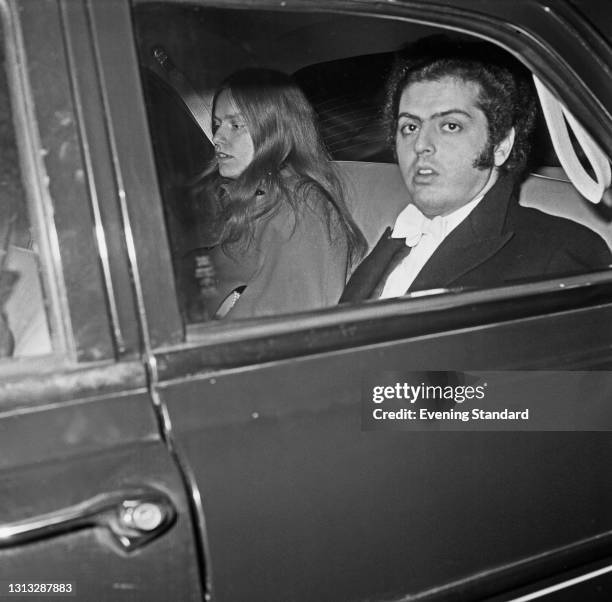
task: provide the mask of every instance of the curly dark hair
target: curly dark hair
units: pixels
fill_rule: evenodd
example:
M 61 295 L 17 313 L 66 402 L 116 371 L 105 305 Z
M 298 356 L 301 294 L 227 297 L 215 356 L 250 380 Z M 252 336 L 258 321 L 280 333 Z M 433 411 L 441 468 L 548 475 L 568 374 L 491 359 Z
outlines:
M 528 70 L 510 55 L 492 44 L 478 41 L 468 41 L 443 35 L 434 35 L 422 39 L 400 51 L 387 83 L 384 116 L 388 129 L 388 141 L 394 149 L 399 104 L 402 93 L 407 86 L 413 83 L 427 81 L 437 81 L 445 77 L 453 77 L 463 81 L 477 83 L 480 88 L 478 105 L 485 115 L 488 125 L 488 143 L 473 165 L 478 168 L 490 168 L 494 166 L 493 155 L 495 146 L 505 138 L 511 128 L 515 128 L 515 139 L 510 155 L 499 170 L 520 175 L 526 167 L 531 151 L 531 140 L 535 128 L 537 109 L 535 89 Z

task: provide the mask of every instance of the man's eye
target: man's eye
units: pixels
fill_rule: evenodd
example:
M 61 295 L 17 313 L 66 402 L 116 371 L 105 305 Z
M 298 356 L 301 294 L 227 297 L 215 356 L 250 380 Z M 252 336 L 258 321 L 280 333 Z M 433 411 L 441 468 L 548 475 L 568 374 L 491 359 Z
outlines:
M 400 133 L 405 136 L 410 135 L 417 131 L 419 127 L 415 124 L 411 123 L 407 123 L 400 126 Z
M 460 124 L 453 122 L 448 122 L 444 124 L 443 123 L 442 129 L 449 132 L 457 132 L 461 130 L 462 128 Z

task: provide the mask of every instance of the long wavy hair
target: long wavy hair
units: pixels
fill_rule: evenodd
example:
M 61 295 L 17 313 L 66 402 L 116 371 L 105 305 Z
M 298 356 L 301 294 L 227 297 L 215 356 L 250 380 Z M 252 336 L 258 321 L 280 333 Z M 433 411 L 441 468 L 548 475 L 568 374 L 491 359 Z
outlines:
M 253 236 L 255 220 L 267 218 L 277 212 L 282 203 L 287 203 L 293 210 L 297 220 L 308 204 L 326 219 L 330 236 L 344 233 L 348 247 L 350 260 L 353 265 L 363 254 L 366 248 L 365 239 L 347 209 L 342 185 L 331 164 L 317 128 L 313 109 L 297 85 L 289 75 L 268 69 L 250 68 L 233 73 L 218 87 L 213 100 L 213 113 L 220 93 L 226 90 L 244 119 L 253 142 L 254 154 L 251 164 L 234 180 L 220 177 L 216 160 L 209 165 L 197 183 L 198 194 L 204 194 L 204 202 L 213 201 L 216 205 L 213 222 L 217 244 L 227 245 L 241 241 L 249 244 Z

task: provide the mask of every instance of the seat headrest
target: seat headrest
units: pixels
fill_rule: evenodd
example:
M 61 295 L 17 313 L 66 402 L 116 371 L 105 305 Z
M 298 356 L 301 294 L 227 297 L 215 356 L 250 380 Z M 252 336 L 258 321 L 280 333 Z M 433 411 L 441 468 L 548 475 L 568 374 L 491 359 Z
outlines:
M 370 248 L 374 246 L 386 228 L 394 223 L 396 218 L 408 201 L 406 189 L 397 164 L 348 161 L 335 161 L 334 166 L 345 187 L 348 208 L 357 224 L 361 228 Z M 566 218 L 586 226 L 600 235 L 612 249 L 612 225 L 599 216 L 575 189 L 560 168 L 544 168 L 541 173 L 531 174 L 521 187 L 520 200 L 521 205 L 538 209 L 546 213 Z

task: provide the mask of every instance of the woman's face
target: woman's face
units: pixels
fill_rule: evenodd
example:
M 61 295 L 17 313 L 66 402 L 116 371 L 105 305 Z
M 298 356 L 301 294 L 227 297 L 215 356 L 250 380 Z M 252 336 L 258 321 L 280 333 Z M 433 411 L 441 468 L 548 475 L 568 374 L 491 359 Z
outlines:
M 233 101 L 228 90 L 223 90 L 217 97 L 214 109 L 213 124 L 213 142 L 220 175 L 226 178 L 237 179 L 251 163 L 254 155 L 254 145 L 245 120 Z

